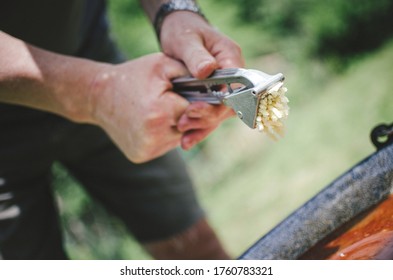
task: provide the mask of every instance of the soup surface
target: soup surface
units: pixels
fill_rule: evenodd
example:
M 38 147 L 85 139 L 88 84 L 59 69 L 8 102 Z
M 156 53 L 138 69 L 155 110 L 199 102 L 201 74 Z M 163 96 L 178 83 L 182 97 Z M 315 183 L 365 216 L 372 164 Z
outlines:
M 318 243 L 302 256 L 299 259 L 350 259 L 354 260 L 365 259 L 376 259 L 380 260 L 393 259 L 393 194 L 386 199 L 371 209 L 359 215 L 336 230 Z

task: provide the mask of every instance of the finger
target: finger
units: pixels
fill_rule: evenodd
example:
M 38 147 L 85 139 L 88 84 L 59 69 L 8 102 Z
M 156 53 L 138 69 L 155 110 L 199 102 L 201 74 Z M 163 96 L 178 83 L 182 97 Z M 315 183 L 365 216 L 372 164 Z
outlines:
M 161 143 L 161 144 L 156 146 L 156 148 L 152 151 L 151 156 L 151 158 L 156 158 L 163 155 L 169 151 L 181 145 L 181 140 L 182 134 L 174 132 L 173 131 L 173 135 L 172 139 L 168 139 L 164 142 L 166 143 Z
M 171 80 L 179 76 L 190 75 L 184 64 L 167 56 L 162 54 L 163 57 L 160 66 L 161 72 L 164 77 L 161 77 L 164 84 L 163 93 L 158 97 L 160 98 L 158 106 L 162 107 L 158 109 L 164 110 L 169 118 L 169 124 L 176 127 L 178 121 L 181 116 L 189 105 L 189 102 L 178 94 L 171 91 L 172 87 Z
M 177 131 L 177 125 L 180 119 L 185 113 L 186 110 L 190 103 L 187 100 L 176 93 L 170 91 L 166 91 L 160 98 L 160 105 L 165 111 L 170 119 L 169 122 L 170 125 L 176 127 Z
M 216 125 L 225 119 L 235 115 L 234 111 L 230 108 L 223 105 L 214 105 L 208 104 L 204 102 L 198 102 L 194 103 L 191 103 L 187 108 L 183 116 L 179 119 L 178 126 L 179 131 L 184 132 L 188 130 L 206 128 L 213 125 Z
M 215 55 L 215 58 L 220 68 L 231 68 L 244 67 L 245 63 L 244 59 L 242 55 L 242 51 L 239 45 L 227 37 L 222 35 L 221 39 L 217 42 L 210 42 L 212 51 Z
M 217 62 L 213 55 L 206 49 L 203 42 L 201 38 L 195 35 L 191 35 L 186 37 L 181 41 L 187 46 L 183 48 L 183 55 L 181 56 L 183 61 L 189 70 L 192 76 L 199 78 L 205 78 L 211 74 L 218 67 Z
M 211 126 L 216 124 L 217 122 L 209 120 L 205 118 L 190 118 L 185 115 L 182 115 L 177 125 L 177 129 L 181 132 L 186 132 L 191 130 L 200 129 L 205 129 Z
M 182 149 L 187 150 L 191 149 L 193 147 L 197 144 L 204 140 L 216 127 L 210 127 L 212 128 L 205 129 L 201 129 L 189 131 L 190 132 L 185 133 L 181 139 L 181 145 Z
M 187 108 L 185 113 L 186 113 L 188 117 L 194 118 L 201 117 L 208 117 L 213 115 L 217 115 L 218 116 L 223 115 L 231 111 L 233 111 L 232 109 L 222 104 L 216 105 L 218 104 L 211 104 L 204 102 L 192 102 Z
M 169 81 L 175 78 L 182 76 L 188 75 L 190 74 L 184 64 L 177 60 L 170 58 L 167 56 L 163 55 L 164 57 L 162 61 L 162 74 L 164 75 L 164 79 Z

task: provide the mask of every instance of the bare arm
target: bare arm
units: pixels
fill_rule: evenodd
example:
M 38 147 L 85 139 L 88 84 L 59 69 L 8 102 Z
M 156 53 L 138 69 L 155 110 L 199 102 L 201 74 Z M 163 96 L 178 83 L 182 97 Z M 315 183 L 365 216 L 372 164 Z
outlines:
M 90 115 L 89 96 L 80 92 L 89 93 L 88 89 L 91 85 L 92 79 L 99 69 L 98 64 L 93 64 L 83 59 L 68 57 L 52 53 L 29 45 L 24 42 L 5 33 L 0 32 L 0 102 L 22 105 L 58 114 L 75 121 L 92 123 L 93 121 Z
M 99 63 L 89 60 L 60 55 L 37 48 L 4 33 L 0 33 L 0 102 L 21 105 L 58 114 L 74 121 L 95 124 L 103 128 L 130 160 L 137 163 L 146 161 L 159 156 L 179 145 L 182 134 L 176 129 L 176 125 L 187 106 L 188 102 L 170 91 L 171 86 L 170 80 L 178 76 L 187 74 L 186 69 L 178 62 L 162 54 L 155 54 L 147 56 L 119 65 L 114 65 Z
M 140 2 L 146 14 L 152 23 L 154 22 L 154 19 L 161 5 L 169 1 L 167 0 L 140 0 Z

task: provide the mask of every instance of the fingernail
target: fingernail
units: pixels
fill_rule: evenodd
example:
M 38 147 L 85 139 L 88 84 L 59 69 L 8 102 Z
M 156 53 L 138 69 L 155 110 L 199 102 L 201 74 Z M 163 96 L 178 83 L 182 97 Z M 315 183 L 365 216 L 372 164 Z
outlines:
M 205 60 L 201 62 L 200 62 L 197 67 L 197 71 L 199 76 L 204 77 L 209 75 L 214 69 L 214 62 L 209 60 Z
M 200 71 L 204 69 L 211 64 L 211 61 L 207 60 L 205 60 L 201 62 L 198 64 L 198 71 Z

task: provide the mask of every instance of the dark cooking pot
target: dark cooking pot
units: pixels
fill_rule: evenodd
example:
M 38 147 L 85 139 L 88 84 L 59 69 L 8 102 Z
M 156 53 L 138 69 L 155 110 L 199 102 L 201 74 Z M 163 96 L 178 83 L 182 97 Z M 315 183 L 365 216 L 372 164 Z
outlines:
M 353 258 L 367 258 L 364 253 L 355 252 L 354 244 L 359 244 L 358 248 L 368 248 L 374 252 L 370 258 L 381 258 L 385 259 L 393 257 L 393 196 L 388 200 L 393 189 L 393 145 L 384 145 L 384 147 L 365 159 L 334 181 L 258 241 L 242 255 L 239 259 L 289 259 L 338 258 L 342 257 Z M 384 252 L 375 252 L 376 240 L 388 245 L 379 246 Z M 378 230 L 371 231 L 371 225 L 383 223 L 386 227 L 380 226 Z M 338 240 L 345 235 L 346 241 Z M 367 232 L 358 232 L 362 228 Z M 346 243 L 348 247 L 343 247 Z

